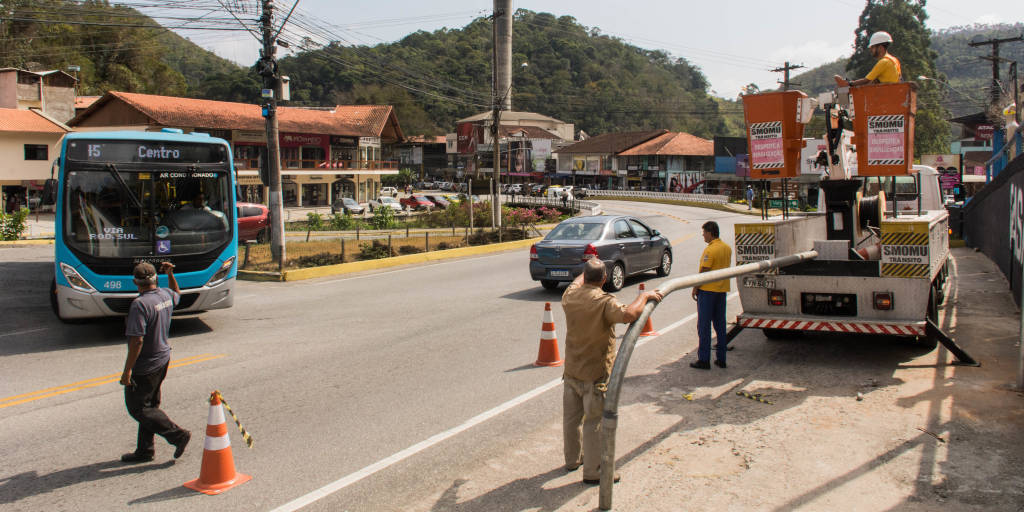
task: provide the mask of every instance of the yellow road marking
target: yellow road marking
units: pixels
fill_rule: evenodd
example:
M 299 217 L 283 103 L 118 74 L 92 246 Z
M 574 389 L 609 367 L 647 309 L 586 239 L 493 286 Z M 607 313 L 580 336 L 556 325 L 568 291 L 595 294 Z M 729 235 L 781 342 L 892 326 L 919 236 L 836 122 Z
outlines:
M 60 386 L 53 387 L 41 390 L 0 399 L 0 409 L 29 402 L 102 385 L 120 380 L 121 373 L 107 375 Z M 201 354 L 173 361 L 169 365 L 170 369 L 220 358 L 227 354 Z
M 695 237 L 697 233 L 692 233 L 690 234 L 682 237 L 671 241 L 670 244 L 674 247 L 680 243 Z

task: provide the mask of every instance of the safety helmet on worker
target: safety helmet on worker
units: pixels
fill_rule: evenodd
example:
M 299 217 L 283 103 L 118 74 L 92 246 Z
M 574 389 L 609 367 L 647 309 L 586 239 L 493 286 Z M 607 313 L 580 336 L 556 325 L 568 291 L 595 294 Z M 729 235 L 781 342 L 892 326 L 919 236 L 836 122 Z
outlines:
M 892 36 L 887 32 L 883 31 L 879 31 L 872 34 L 869 40 L 868 48 L 875 46 L 879 44 L 891 44 L 893 41 Z

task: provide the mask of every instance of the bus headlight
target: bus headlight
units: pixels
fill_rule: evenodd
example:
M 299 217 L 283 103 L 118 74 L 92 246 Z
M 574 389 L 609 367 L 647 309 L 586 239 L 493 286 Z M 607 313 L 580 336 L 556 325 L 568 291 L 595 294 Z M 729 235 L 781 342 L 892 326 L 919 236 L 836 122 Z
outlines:
M 226 279 L 235 261 L 235 257 L 233 256 L 224 261 L 220 269 L 211 277 L 211 279 L 205 284 L 208 286 L 214 286 L 220 283 Z
M 75 290 L 90 293 L 97 291 L 72 267 L 65 263 L 61 263 L 61 269 L 70 286 Z

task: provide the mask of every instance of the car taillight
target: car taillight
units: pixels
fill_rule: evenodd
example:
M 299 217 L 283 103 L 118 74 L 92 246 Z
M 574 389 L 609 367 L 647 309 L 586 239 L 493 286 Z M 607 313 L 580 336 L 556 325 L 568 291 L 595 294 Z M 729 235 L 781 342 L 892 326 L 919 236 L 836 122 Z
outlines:
M 874 308 L 878 310 L 892 310 L 893 306 L 893 292 L 873 292 L 873 298 Z
M 538 252 L 535 244 L 530 249 L 530 260 L 538 260 Z
M 768 303 L 773 306 L 785 306 L 786 302 L 785 291 L 780 289 L 769 289 L 768 292 Z
M 587 261 L 593 258 L 598 257 L 598 252 L 596 247 L 592 244 L 588 244 L 585 249 L 583 254 L 582 261 Z

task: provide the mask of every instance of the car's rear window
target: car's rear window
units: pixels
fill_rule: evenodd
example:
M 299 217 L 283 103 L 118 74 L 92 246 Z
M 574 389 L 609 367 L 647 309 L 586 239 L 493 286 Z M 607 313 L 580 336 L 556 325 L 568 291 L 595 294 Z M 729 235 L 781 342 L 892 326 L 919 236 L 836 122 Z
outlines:
M 602 235 L 604 224 L 591 222 L 563 222 L 554 228 L 546 237 L 547 240 L 597 240 Z

